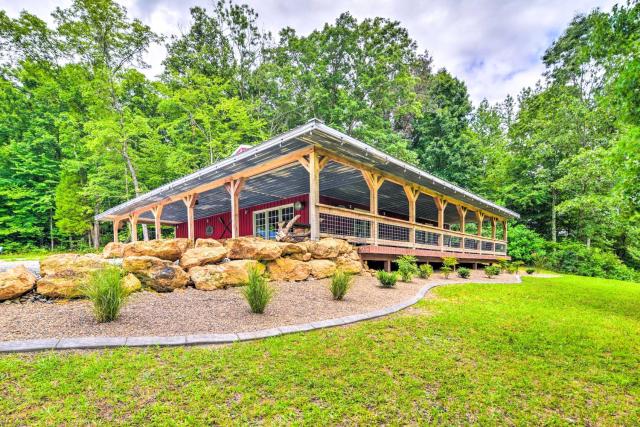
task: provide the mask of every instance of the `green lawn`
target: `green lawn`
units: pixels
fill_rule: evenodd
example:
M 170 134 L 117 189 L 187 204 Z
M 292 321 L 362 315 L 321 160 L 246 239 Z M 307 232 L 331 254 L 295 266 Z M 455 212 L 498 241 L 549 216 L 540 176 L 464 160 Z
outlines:
M 640 285 L 599 279 L 567 276 L 551 279 L 525 278 L 523 285 L 461 285 L 440 288 L 415 307 L 389 318 L 354 325 L 217 348 L 171 348 L 0 356 L 0 418 L 8 424 L 112 423 L 133 424 L 233 424 L 256 423 L 279 424 L 429 423 L 480 424 L 638 424 L 640 417 Z

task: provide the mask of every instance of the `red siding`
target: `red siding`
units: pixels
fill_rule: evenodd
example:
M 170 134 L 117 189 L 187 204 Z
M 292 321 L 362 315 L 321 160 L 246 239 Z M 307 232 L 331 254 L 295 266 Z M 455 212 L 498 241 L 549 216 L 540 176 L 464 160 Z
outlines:
M 307 194 L 254 206 L 240 209 L 240 218 L 239 231 L 241 236 L 253 235 L 253 212 L 256 211 L 293 203 L 300 201 L 304 203 L 303 209 L 295 213 L 300 215 L 298 222 L 307 224 L 309 221 L 308 198 Z M 199 219 L 194 221 L 195 231 L 195 238 L 204 238 L 209 237 L 217 239 L 231 238 L 231 217 L 230 212 L 223 213 Z M 176 237 L 187 238 L 188 234 L 187 222 L 176 225 Z M 212 236 L 206 236 L 206 227 L 210 225 L 214 226 L 214 232 Z

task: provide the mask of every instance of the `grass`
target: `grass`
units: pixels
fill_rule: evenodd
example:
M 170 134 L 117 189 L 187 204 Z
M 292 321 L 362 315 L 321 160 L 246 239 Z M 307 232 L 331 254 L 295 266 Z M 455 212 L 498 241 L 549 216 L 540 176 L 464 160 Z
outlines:
M 384 319 L 360 323 L 350 327 L 328 329 L 215 348 L 130 349 L 0 356 L 0 417 L 4 424 L 292 424 L 472 424 L 633 425 L 639 421 L 640 377 L 637 370 L 640 365 L 640 285 L 601 279 L 566 276 L 548 279 L 524 277 L 522 285 L 468 284 L 435 288 L 434 294 L 408 310 Z
M 330 289 L 334 300 L 342 300 L 346 294 L 352 283 L 353 278 L 351 274 L 347 273 L 342 270 L 336 270 L 331 279 Z
M 119 315 L 121 309 L 124 305 L 128 296 L 128 292 L 124 287 L 122 281 L 122 270 L 117 267 L 109 267 L 91 273 L 88 281 L 81 289 L 83 295 L 89 299 L 93 305 L 94 316 L 98 322 L 110 322 L 116 319 Z
M 242 293 L 250 308 L 253 313 L 260 314 L 264 313 L 265 308 L 273 297 L 274 291 L 268 282 L 261 269 L 256 266 L 252 266 L 248 268 L 248 277 L 247 281 L 242 289 Z

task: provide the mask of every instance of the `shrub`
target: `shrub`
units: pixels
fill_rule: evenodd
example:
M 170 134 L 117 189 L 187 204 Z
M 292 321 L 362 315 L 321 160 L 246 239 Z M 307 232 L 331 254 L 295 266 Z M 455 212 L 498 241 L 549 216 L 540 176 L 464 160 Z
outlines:
M 417 260 L 415 256 L 405 255 L 398 258 L 394 261 L 398 266 L 398 271 L 401 277 L 403 282 L 411 282 L 414 275 L 418 273 Z
M 342 270 L 337 270 L 333 275 L 331 281 L 331 290 L 334 300 L 342 300 L 350 287 L 352 282 L 352 276 Z
M 448 279 L 451 272 L 452 272 L 452 268 L 448 266 L 444 265 L 440 270 L 442 274 L 442 276 L 446 279 Z
M 378 271 L 376 276 L 382 287 L 387 288 L 391 288 L 395 286 L 397 281 L 398 275 L 394 272 L 388 272 L 381 270 L 379 271 Z
M 517 274 L 518 272 L 519 274 L 519 268 L 523 266 L 525 262 L 517 260 L 519 261 L 515 261 L 511 262 L 511 266 L 512 266 L 514 271 L 513 272 Z
M 424 263 L 426 264 L 421 264 L 419 267 L 419 276 L 424 279 L 428 279 L 433 273 L 433 267 L 428 263 Z
M 458 276 L 465 279 L 470 277 L 471 271 L 470 269 L 464 267 L 460 267 L 457 272 Z
M 533 268 L 527 268 L 526 271 L 527 274 L 530 275 L 534 273 L 535 273 L 535 269 Z
M 88 281 L 81 289 L 81 293 L 92 302 L 94 315 L 97 321 L 101 323 L 115 320 L 118 316 L 120 311 L 126 300 L 128 293 L 124 287 L 122 281 L 123 273 L 118 267 L 109 267 L 91 273 Z
M 517 273 L 518 269 L 517 266 L 512 265 L 514 264 L 509 264 L 506 266 L 506 270 L 509 274 L 513 274 Z
M 262 314 L 273 295 L 274 291 L 269 285 L 267 279 L 262 272 L 257 266 L 250 266 L 248 269 L 248 278 L 242 290 L 242 294 L 249 305 L 252 312 Z
M 492 278 L 492 277 L 500 274 L 501 270 L 500 266 L 494 265 L 489 265 L 484 268 L 485 273 L 488 278 Z
M 539 234 L 532 230 L 521 224 L 513 225 L 509 230 L 509 236 L 508 253 L 515 261 L 523 261 L 528 264 L 534 263 L 536 255 L 541 257 L 545 255 L 545 250 L 546 242 Z
M 443 257 L 443 263 L 444 267 L 448 267 L 450 270 L 451 271 L 455 271 L 455 268 L 458 263 L 458 262 L 457 258 L 453 257 Z
M 509 262 L 507 259 L 498 259 L 498 267 L 499 267 L 501 272 L 508 271 L 510 263 Z

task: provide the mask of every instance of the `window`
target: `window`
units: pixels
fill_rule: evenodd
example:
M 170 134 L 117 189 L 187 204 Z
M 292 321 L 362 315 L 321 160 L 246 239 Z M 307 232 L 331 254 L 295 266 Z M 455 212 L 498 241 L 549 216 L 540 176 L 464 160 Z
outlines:
M 278 224 L 282 222 L 289 222 L 294 216 L 294 209 L 293 204 L 286 205 L 277 207 L 254 212 L 253 214 L 254 230 L 254 235 L 260 237 L 267 239 L 275 239 L 278 228 Z

